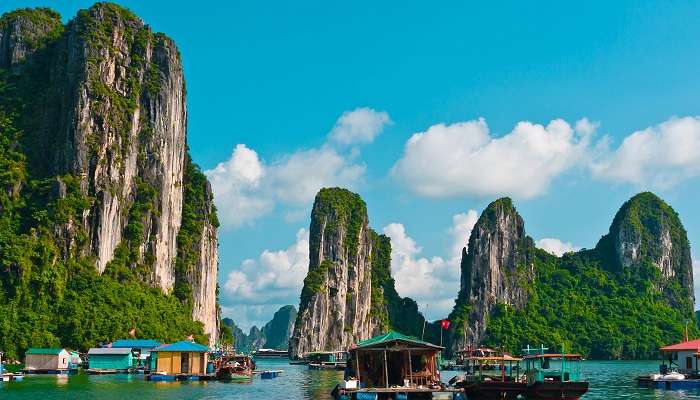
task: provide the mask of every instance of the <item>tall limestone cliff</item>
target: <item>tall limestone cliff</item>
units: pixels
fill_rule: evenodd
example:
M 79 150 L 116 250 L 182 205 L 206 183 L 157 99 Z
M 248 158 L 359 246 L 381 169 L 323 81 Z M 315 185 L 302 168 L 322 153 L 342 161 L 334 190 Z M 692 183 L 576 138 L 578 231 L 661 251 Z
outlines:
M 498 303 L 503 303 L 520 310 L 524 306 L 528 298 L 526 283 L 534 278 L 534 268 L 531 254 L 535 243 L 525 234 L 524 223 L 509 198 L 502 198 L 491 203 L 483 212 L 471 232 L 468 243 L 468 249 L 463 249 L 461 265 L 461 282 L 457 305 L 449 318 L 453 323 L 451 331 L 455 340 L 451 343 L 454 350 L 468 345 L 478 344 L 483 338 L 487 327 L 486 322 L 494 306 Z
M 344 349 L 356 341 L 368 338 L 380 332 L 383 318 L 380 314 L 387 312 L 382 308 L 380 313 L 372 312 L 372 259 L 374 234 L 369 227 L 365 202 L 356 194 L 341 188 L 322 189 L 316 196 L 311 215 L 309 268 L 301 295 L 299 311 L 290 343 L 290 352 L 293 358 L 310 351 L 327 350 L 331 351 Z
M 599 253 L 613 260 L 613 267 L 634 275 L 645 262 L 658 268 L 661 278 L 654 284 L 666 293 L 675 305 L 684 307 L 693 312 L 694 298 L 694 291 L 692 261 L 687 234 L 677 213 L 659 197 L 649 192 L 644 192 L 633 197 L 622 205 L 614 219 L 608 234 L 601 239 L 596 247 Z M 670 290 L 675 283 L 683 289 L 679 294 Z
M 128 10 L 110 3 L 98 3 L 78 15 L 64 26 L 58 14 L 48 9 L 24 9 L 5 14 L 0 20 L 0 78 L 3 84 L 2 110 L 12 128 L 3 131 L 8 144 L 6 154 L 21 153 L 9 193 L 16 201 L 16 213 L 30 215 L 17 227 L 16 234 L 41 231 L 46 226 L 56 246 L 63 265 L 75 261 L 92 263 L 97 272 L 121 281 L 131 280 L 159 288 L 166 295 L 173 294 L 190 309 L 191 317 L 203 323 L 204 330 L 214 342 L 218 332 L 216 293 L 218 223 L 208 182 L 189 158 L 186 141 L 187 119 L 184 76 L 179 52 L 174 42 L 165 35 L 152 32 L 150 27 Z
M 593 249 L 567 253 L 558 257 L 534 246 L 531 239 L 525 235 L 523 222 L 508 199 L 501 199 L 488 206 L 472 231 L 462 262 L 462 284 L 455 308 L 449 318 L 454 323 L 447 340 L 452 350 L 468 345 L 481 344 L 517 351 L 527 344 L 543 344 L 557 348 L 563 344 L 571 351 L 578 352 L 592 358 L 644 358 L 656 356 L 659 344 L 679 341 L 684 337 L 686 321 L 695 319 L 691 255 L 686 232 L 677 213 L 665 202 L 652 193 L 640 193 L 629 200 L 618 211 L 608 232 Z M 688 326 L 691 337 L 700 333 L 694 323 Z

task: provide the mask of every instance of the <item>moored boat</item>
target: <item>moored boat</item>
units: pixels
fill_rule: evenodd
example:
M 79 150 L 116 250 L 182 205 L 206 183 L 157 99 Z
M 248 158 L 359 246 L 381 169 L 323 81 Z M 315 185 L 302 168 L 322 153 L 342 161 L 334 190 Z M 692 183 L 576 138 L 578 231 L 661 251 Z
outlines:
M 216 375 L 217 379 L 222 381 L 243 382 L 251 381 L 256 364 L 249 356 L 241 354 L 242 355 L 225 355 L 217 362 L 216 369 Z
M 589 383 L 581 379 L 580 363 L 582 356 L 577 354 L 563 353 L 545 353 L 546 348 L 533 349 L 529 347 L 524 350 L 525 354 L 521 359 L 506 355 L 486 357 L 472 357 L 468 359 L 469 364 L 468 373 L 461 382 L 457 382 L 456 386 L 464 388 L 465 392 L 469 398 L 490 399 L 515 399 L 526 398 L 530 400 L 577 400 L 587 392 Z M 484 364 L 493 366 L 498 373 L 485 374 Z M 524 368 L 520 366 L 521 362 L 525 364 Z
M 343 351 L 320 351 L 308 353 L 305 357 L 309 369 L 314 370 L 333 369 L 342 370 L 346 368 L 347 362 L 347 353 Z

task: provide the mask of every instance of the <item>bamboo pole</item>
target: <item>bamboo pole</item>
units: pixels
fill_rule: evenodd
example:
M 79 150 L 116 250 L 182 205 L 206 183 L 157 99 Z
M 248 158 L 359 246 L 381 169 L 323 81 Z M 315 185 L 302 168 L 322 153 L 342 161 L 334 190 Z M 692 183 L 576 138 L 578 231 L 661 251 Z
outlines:
M 359 359 L 360 355 L 360 351 L 356 351 L 356 376 L 358 383 L 358 387 L 361 381 L 360 378 L 360 364 Z
M 389 387 L 388 378 L 387 358 L 386 350 L 385 349 L 383 353 L 384 363 L 384 369 L 385 387 L 387 388 Z
M 411 352 L 409 349 L 408 353 L 409 367 L 409 386 L 410 388 L 413 384 L 412 377 L 412 365 L 411 356 Z

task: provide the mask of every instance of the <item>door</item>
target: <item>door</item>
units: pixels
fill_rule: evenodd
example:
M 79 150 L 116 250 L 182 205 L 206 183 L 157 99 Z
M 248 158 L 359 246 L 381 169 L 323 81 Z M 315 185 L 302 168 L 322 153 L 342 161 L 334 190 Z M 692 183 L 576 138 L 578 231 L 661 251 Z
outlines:
M 190 373 L 189 366 L 189 354 L 187 353 L 181 353 L 181 367 L 180 369 L 181 373 Z
M 692 357 L 686 357 L 686 369 L 690 371 L 690 370 L 694 370 L 693 369 Z

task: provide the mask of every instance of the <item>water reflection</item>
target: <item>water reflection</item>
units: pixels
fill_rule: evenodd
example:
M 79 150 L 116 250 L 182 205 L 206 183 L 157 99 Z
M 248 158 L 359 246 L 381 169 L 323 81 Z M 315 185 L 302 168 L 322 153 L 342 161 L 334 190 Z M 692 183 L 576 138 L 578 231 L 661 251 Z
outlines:
M 342 371 L 311 371 L 304 365 L 291 365 L 281 360 L 264 360 L 258 363 L 260 369 L 278 369 L 284 371 L 280 377 L 263 381 L 258 375 L 248 384 L 211 382 L 145 382 L 143 375 L 115 375 L 93 376 L 85 374 L 59 377 L 46 375 L 29 376 L 22 382 L 0 383 L 0 400 L 42 400 L 94 399 L 117 400 L 154 399 L 160 400 L 181 399 L 203 400 L 214 399 L 284 399 L 331 400 L 330 392 L 342 378 Z M 591 389 L 583 400 L 602 399 L 639 399 L 643 400 L 700 399 L 700 391 L 667 391 L 638 388 L 634 380 L 636 376 L 655 371 L 658 367 L 658 361 L 614 361 L 608 362 L 586 361 L 583 365 L 583 374 L 591 383 Z M 453 371 L 442 371 L 442 380 L 447 381 L 458 373 Z

